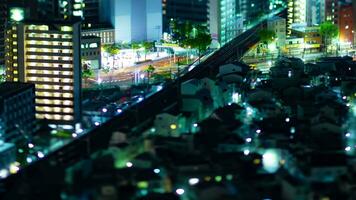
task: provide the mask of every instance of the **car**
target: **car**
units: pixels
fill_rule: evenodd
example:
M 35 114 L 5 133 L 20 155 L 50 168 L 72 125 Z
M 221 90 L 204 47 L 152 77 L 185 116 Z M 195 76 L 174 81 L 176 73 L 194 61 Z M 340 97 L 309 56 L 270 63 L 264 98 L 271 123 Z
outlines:
M 140 102 L 145 98 L 141 95 L 135 95 L 137 96 L 133 96 L 131 99 L 131 101 L 135 103 Z

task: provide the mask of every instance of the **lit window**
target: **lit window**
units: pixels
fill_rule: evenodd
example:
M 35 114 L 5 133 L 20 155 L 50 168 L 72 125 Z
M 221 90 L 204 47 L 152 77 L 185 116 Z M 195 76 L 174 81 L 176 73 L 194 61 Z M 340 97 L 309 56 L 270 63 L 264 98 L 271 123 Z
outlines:
M 74 119 L 73 118 L 73 117 L 69 115 L 66 115 L 62 118 L 67 121 Z

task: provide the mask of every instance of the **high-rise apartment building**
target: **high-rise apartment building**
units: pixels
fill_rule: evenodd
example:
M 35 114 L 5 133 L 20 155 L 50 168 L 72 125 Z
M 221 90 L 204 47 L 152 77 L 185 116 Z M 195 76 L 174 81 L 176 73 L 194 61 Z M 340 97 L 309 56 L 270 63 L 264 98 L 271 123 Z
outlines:
M 7 19 L 7 5 L 6 1 L 8 0 L 0 0 L 0 68 L 4 68 L 3 67 L 5 63 L 4 57 L 5 47 L 4 41 L 5 43 L 5 27 Z
M 84 14 L 84 20 L 87 25 L 92 26 L 92 24 L 96 24 L 99 23 L 100 19 L 100 0 L 84 0 L 84 5 L 83 12 L 84 10 L 83 16 Z
M 194 24 L 201 24 L 206 25 L 208 22 L 208 14 L 209 16 L 208 4 L 209 0 L 162 0 L 162 6 L 163 12 L 162 10 L 163 18 L 163 29 L 165 32 L 169 32 L 170 24 L 171 18 L 180 22 L 184 22 L 188 21 Z
M 339 0 L 325 0 L 325 21 L 330 21 L 335 24 L 337 25 L 338 24 L 338 20 L 339 16 L 338 17 L 339 4 Z
M 6 72 L 8 81 L 34 83 L 36 92 L 36 118 L 48 120 L 49 123 L 56 124 L 74 124 L 80 121 L 81 111 L 81 103 L 80 99 L 81 93 L 81 73 L 80 32 L 80 22 L 53 22 L 49 23 L 27 22 L 18 22 L 10 24 L 6 33 L 7 37 L 6 48 Z
M 288 6 L 287 26 L 287 34 L 290 35 L 292 31 L 292 25 L 295 24 L 305 24 L 307 21 L 307 17 L 306 19 L 307 13 L 307 0 L 288 0 L 287 6 Z
M 325 19 L 325 0 L 307 0 L 307 6 L 306 4 L 307 9 L 306 12 L 306 16 L 307 24 L 310 26 L 321 24 Z
M 341 42 L 349 42 L 352 44 L 354 44 L 354 34 L 355 30 L 354 25 L 354 17 L 352 4 L 341 4 L 339 10 L 339 29 L 340 35 L 339 33 L 339 38 Z

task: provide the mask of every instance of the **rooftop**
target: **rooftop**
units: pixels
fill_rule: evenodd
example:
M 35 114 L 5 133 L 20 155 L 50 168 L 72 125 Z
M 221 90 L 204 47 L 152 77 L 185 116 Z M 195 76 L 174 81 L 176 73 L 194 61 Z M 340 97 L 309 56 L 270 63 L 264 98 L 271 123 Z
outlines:
M 0 85 L 0 98 L 6 98 L 16 94 L 24 91 L 28 89 L 34 88 L 34 84 L 18 82 L 5 82 L 1 84 Z

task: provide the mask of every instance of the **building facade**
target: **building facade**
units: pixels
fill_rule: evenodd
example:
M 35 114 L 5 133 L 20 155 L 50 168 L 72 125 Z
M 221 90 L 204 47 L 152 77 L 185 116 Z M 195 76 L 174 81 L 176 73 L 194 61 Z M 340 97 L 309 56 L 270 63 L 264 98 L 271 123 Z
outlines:
M 105 27 L 101 28 L 98 28 L 82 29 L 82 37 L 91 36 L 96 36 L 101 38 L 101 44 L 105 45 L 108 44 L 114 44 L 115 42 L 115 29 L 111 27 Z
M 320 27 L 318 26 L 303 26 L 305 27 L 301 27 L 298 29 L 293 30 L 293 35 L 303 39 L 304 40 L 300 47 L 301 49 L 302 47 L 303 51 L 314 52 L 319 52 L 321 49 L 322 42 L 322 38 L 320 34 Z
M 330 21 L 335 24 L 337 25 L 338 23 L 339 15 L 338 17 L 339 7 L 339 0 L 325 0 L 325 17 L 324 21 Z
M 70 19 L 74 17 L 78 17 L 82 19 L 84 19 L 84 11 L 85 5 L 84 0 L 58 0 L 58 11 L 59 17 L 61 17 L 63 19 Z
M 161 0 L 128 0 L 124 1 L 112 0 L 102 1 L 101 9 L 106 13 L 103 16 L 103 20 L 109 20 L 111 24 L 115 30 L 115 43 L 127 43 L 141 41 L 159 41 L 162 37 L 162 4 Z
M 16 142 L 22 139 L 29 138 L 33 132 L 35 124 L 35 88 L 34 84 L 13 82 L 6 82 L 1 84 L 0 85 L 0 109 L 1 123 L 2 125 L 0 130 L 2 136 L 0 138 L 7 142 Z
M 221 46 L 225 44 L 240 34 L 243 30 L 243 26 L 244 20 L 240 12 L 239 7 L 239 3 L 235 0 L 223 0 L 225 1 L 217 0 L 210 0 L 209 5 L 209 25 L 210 33 L 212 37 L 213 41 L 217 41 Z
M 307 8 L 306 13 L 307 23 L 309 26 L 318 25 L 322 23 L 325 19 L 325 0 L 307 0 Z
M 252 23 L 257 19 L 262 16 L 268 13 L 270 9 L 270 1 L 272 4 L 272 1 L 266 0 L 260 1 L 262 0 L 236 0 L 237 4 L 237 6 L 236 8 L 241 15 L 244 20 L 244 25 L 248 25 Z
M 5 27 L 7 20 L 7 6 L 6 1 L 8 0 L 0 0 L 0 68 L 3 68 L 5 63 L 4 56 L 5 56 L 4 51 L 5 53 L 5 43 L 4 45 L 5 39 Z
M 344 5 L 340 5 L 339 16 L 339 34 L 340 32 L 339 38 L 341 42 L 345 42 L 347 43 L 354 44 L 354 34 L 355 36 L 354 30 L 355 32 L 354 25 L 354 17 L 352 4 L 342 4 Z
M 85 22 L 87 25 L 91 24 L 95 24 L 99 23 L 100 17 L 99 18 L 100 12 L 100 1 L 98 0 L 84 0 L 84 10 L 83 8 L 84 14 L 83 12 Z
M 92 69 L 99 69 L 101 66 L 101 41 L 100 37 L 94 36 L 86 36 L 81 38 L 81 44 L 82 66 L 86 65 Z
M 274 1 L 246 0 L 209 0 L 208 18 L 209 30 L 213 40 L 213 42 L 218 41 L 220 45 L 224 45 L 240 34 L 247 28 L 253 24 L 256 21 L 273 9 L 274 5 L 278 5 Z
M 11 143 L 6 143 L 0 140 L 0 168 L 3 169 L 9 167 L 10 164 L 15 162 L 16 160 L 17 148 L 15 144 Z
M 270 30 L 274 31 L 276 35 L 277 39 L 276 43 L 277 47 L 281 47 L 281 48 L 285 46 L 286 38 L 286 19 L 277 16 L 268 20 L 267 24 L 267 28 Z
M 8 81 L 34 83 L 36 88 L 36 118 L 49 121 L 47 123 L 58 124 L 74 124 L 80 122 L 81 110 L 81 64 L 80 41 L 80 23 L 70 22 L 61 23 L 59 22 L 46 23 L 24 22 L 10 24 L 7 31 L 6 56 L 6 77 Z
M 287 27 L 287 34 L 290 35 L 292 31 L 292 25 L 295 24 L 305 24 L 307 21 L 306 15 L 307 13 L 307 0 L 288 0 L 287 6 L 288 4 Z
M 196 24 L 207 25 L 208 21 L 209 10 L 208 7 L 209 0 L 162 0 L 162 6 L 163 12 L 162 10 L 163 18 L 163 31 L 169 33 L 170 31 L 170 24 L 171 18 L 180 22 L 184 22 L 188 21 L 194 24 Z

